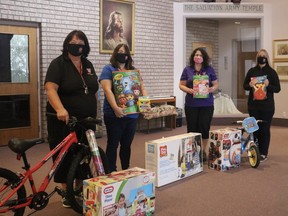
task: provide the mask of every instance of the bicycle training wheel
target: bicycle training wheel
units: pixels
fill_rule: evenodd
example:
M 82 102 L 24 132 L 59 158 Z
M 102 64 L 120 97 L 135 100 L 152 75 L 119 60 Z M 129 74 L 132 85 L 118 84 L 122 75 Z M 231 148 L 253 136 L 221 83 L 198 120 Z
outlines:
M 248 154 L 250 166 L 253 168 L 257 168 L 259 166 L 260 162 L 260 153 L 258 147 L 257 148 L 256 144 L 252 144 L 248 150 Z
M 86 149 L 82 149 L 74 158 L 68 173 L 67 180 L 67 197 L 69 201 L 71 206 L 76 212 L 81 213 L 83 212 L 83 180 L 91 178 L 96 177 L 97 175 L 96 169 L 94 167 L 91 156 L 89 147 Z M 104 169 L 106 174 L 109 174 L 109 171 L 108 160 L 104 151 L 99 147 L 98 146 Z
M 10 194 L 20 181 L 20 179 L 16 174 L 9 170 L 2 168 L 0 168 L 0 202 L 7 196 Z M 4 205 L 0 207 L 0 214 L 1 216 L 4 212 L 6 216 L 12 215 L 16 216 L 20 216 L 24 215 L 25 207 L 18 209 L 11 210 L 6 212 L 6 210 L 7 210 L 12 207 L 26 201 L 26 191 L 24 186 L 23 186 L 19 188 L 19 189 Z

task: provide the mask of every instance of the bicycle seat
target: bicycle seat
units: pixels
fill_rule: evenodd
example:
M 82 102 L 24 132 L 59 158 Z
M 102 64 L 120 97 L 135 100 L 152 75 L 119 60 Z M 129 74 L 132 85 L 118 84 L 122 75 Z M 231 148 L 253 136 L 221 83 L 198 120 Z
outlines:
M 255 118 L 253 117 L 248 117 L 244 119 L 242 125 L 245 130 L 249 133 L 252 133 L 258 130 L 259 128 L 259 127 Z
M 44 139 L 42 138 L 29 139 L 25 139 L 13 138 L 14 139 L 10 139 L 8 143 L 8 147 L 14 152 L 20 154 L 18 153 L 23 153 L 27 150 L 35 145 L 39 144 L 44 142 Z

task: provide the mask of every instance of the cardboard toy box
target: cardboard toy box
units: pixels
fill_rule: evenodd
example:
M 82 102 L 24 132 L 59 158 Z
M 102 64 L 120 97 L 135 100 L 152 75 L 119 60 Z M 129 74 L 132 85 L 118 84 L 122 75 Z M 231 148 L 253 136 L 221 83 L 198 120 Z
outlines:
M 241 157 L 241 131 L 237 129 L 231 128 L 226 128 L 224 129 L 213 130 L 209 132 L 209 148 L 208 163 L 208 167 L 220 171 L 226 171 L 232 168 L 240 167 Z
M 156 187 L 162 186 L 203 171 L 202 148 L 202 137 L 200 133 L 188 133 L 185 134 L 149 141 L 145 143 L 145 168 L 149 170 L 154 171 L 156 175 Z
M 147 216 L 152 215 L 155 211 L 155 173 L 141 168 L 136 167 L 130 169 L 112 173 L 112 174 L 105 176 L 100 176 L 83 181 L 83 215 L 90 216 L 106 216 L 111 215 L 116 216 L 120 215 L 135 216 Z

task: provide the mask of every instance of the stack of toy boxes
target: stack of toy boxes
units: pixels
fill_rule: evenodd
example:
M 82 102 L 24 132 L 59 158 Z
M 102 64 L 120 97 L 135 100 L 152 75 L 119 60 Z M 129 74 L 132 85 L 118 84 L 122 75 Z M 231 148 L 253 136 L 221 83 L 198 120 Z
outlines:
M 209 150 L 208 163 L 208 167 L 220 171 L 225 171 L 240 166 L 241 158 L 241 130 L 236 129 L 232 128 L 226 128 L 224 129 L 213 130 L 209 132 Z
M 149 141 L 145 143 L 145 168 L 152 171 L 156 172 L 156 187 L 162 186 L 203 171 L 202 148 L 202 137 L 200 133 L 189 133 L 185 134 Z
M 86 215 L 98 216 L 119 215 L 127 215 L 131 216 L 138 215 L 152 215 L 155 210 L 155 173 L 141 168 L 136 167 L 130 169 L 112 173 L 112 174 L 105 176 L 100 176 L 83 181 L 83 214 Z

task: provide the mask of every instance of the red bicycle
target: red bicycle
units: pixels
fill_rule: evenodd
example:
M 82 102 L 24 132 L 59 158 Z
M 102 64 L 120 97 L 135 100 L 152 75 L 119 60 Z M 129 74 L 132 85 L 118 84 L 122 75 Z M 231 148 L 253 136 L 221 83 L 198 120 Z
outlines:
M 44 139 L 22 139 L 14 138 L 9 141 L 8 145 L 11 150 L 17 154 L 17 160 L 23 159 L 24 165 L 22 168 L 26 171 L 22 173 L 12 171 L 4 168 L 0 168 L 0 214 L 22 216 L 27 206 L 35 210 L 32 214 L 46 207 L 51 196 L 56 192 L 60 195 L 64 197 L 64 191 L 56 186 L 54 190 L 48 194 L 46 190 L 57 169 L 69 151 L 71 151 L 74 157 L 69 170 L 67 178 L 67 196 L 73 209 L 81 215 L 83 206 L 82 181 L 85 179 L 91 178 L 103 173 L 97 173 L 97 167 L 95 167 L 95 158 L 93 153 L 87 143 L 83 143 L 82 139 L 78 140 L 76 135 L 75 128 L 80 126 L 84 134 L 86 131 L 87 140 L 91 143 L 91 130 L 87 130 L 87 125 L 95 124 L 99 123 L 99 120 L 90 117 L 80 120 L 74 117 L 70 117 L 67 127 L 69 128 L 70 132 L 65 138 L 40 161 L 36 165 L 31 168 L 25 152 L 29 149 L 36 145 L 43 143 Z M 59 153 L 37 191 L 33 178 L 33 174 L 37 171 L 48 161 L 57 153 Z M 104 152 L 100 147 L 96 146 L 97 150 L 100 155 L 105 173 L 109 174 L 108 161 Z M 30 184 L 32 193 L 27 196 L 25 186 L 25 185 L 28 180 Z

